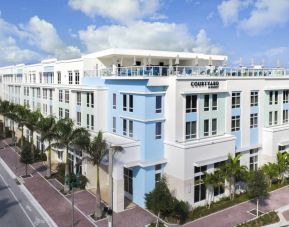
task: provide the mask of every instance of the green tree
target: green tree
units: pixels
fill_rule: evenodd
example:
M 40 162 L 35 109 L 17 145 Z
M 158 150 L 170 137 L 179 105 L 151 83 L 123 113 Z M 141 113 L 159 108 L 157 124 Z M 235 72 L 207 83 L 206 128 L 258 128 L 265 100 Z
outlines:
M 103 139 L 103 135 L 101 131 L 100 130 L 95 138 L 90 142 L 89 141 L 89 145 L 85 151 L 86 152 L 88 156 L 84 157 L 83 160 L 85 160 L 92 164 L 94 166 L 96 166 L 96 207 L 94 215 L 96 219 L 101 218 L 102 214 L 101 199 L 99 174 L 101 162 L 106 155 L 107 157 L 108 153 L 109 146 L 107 143 L 105 139 Z M 121 151 L 122 147 L 118 146 L 114 147 L 114 151 Z
M 5 138 L 6 136 L 6 118 L 8 117 L 10 109 L 10 104 L 9 102 L 5 100 L 3 102 L 1 99 L 0 104 L 0 113 L 3 117 L 3 133 Z
M 214 197 L 214 187 L 218 187 L 223 186 L 225 180 L 223 175 L 221 171 L 218 169 L 211 173 L 206 173 L 204 181 L 204 185 L 205 183 L 207 190 L 208 188 L 208 197 L 207 195 L 208 203 L 208 208 L 210 208 L 212 201 L 213 203 Z
M 254 171 L 250 172 L 247 184 L 247 191 L 250 198 L 256 199 L 257 214 L 257 218 L 259 214 L 259 201 L 265 199 L 269 197 L 268 188 L 268 183 L 265 175 L 263 171 L 261 170 L 256 170 L 258 171 Z
M 41 137 L 41 141 L 42 143 L 47 142 L 48 144 L 48 145 L 45 149 L 47 152 L 47 158 L 48 166 L 46 175 L 48 178 L 51 177 L 51 155 L 52 149 L 51 144 L 53 140 L 57 138 L 56 129 L 56 122 L 54 117 L 52 116 L 46 117 L 48 118 L 41 117 L 41 120 L 39 121 L 38 128 L 40 132 Z
M 9 118 L 12 125 L 11 124 L 12 130 L 12 137 L 14 141 L 16 139 L 15 128 L 15 122 L 17 122 L 17 117 L 16 110 L 17 106 L 15 104 L 11 103 L 9 105 L 9 110 L 7 114 L 8 119 Z
M 163 177 L 156 185 L 154 190 L 146 194 L 145 195 L 145 204 L 147 208 L 153 212 L 158 215 L 157 224 L 159 221 L 159 217 L 168 217 L 173 211 L 173 201 L 174 199 L 170 192 L 168 187 L 167 184 L 166 178 Z
M 65 151 L 65 173 L 64 192 L 68 193 L 69 189 L 69 184 L 68 180 L 69 176 L 69 168 L 68 155 L 68 151 L 70 147 L 72 148 L 78 146 L 78 147 L 83 145 L 83 140 L 79 139 L 89 137 L 89 134 L 87 130 L 83 128 L 74 128 L 74 122 L 69 118 L 66 118 L 59 120 L 56 125 L 56 141 L 55 141 L 50 145 L 59 149 L 64 149 Z
M 20 137 L 21 145 L 21 151 L 23 148 L 24 138 L 23 134 L 24 136 L 24 128 L 28 113 L 29 113 L 29 111 L 26 106 L 18 105 L 16 105 L 16 114 L 17 118 L 18 128 L 20 128 L 21 132 L 21 139 Z
M 222 174 L 229 185 L 229 191 L 230 199 L 233 199 L 235 196 L 235 188 L 236 178 L 244 178 L 248 171 L 247 172 L 247 167 L 243 165 L 241 167 L 240 162 L 240 160 L 241 154 L 239 154 L 234 157 L 230 154 L 228 155 L 228 159 L 225 164 L 225 165 L 221 167 Z
M 268 180 L 269 187 L 273 186 L 272 185 L 272 181 L 277 178 L 278 178 L 279 173 L 279 169 L 277 164 L 275 163 L 268 163 L 262 166 L 262 170 L 263 170 Z
M 33 163 L 33 156 L 29 146 L 24 146 L 24 147 L 21 153 L 20 160 L 21 163 L 25 164 L 25 176 L 29 175 L 28 174 L 28 165 Z
M 188 217 L 190 210 L 190 206 L 188 202 L 180 201 L 176 199 L 174 199 L 173 212 L 173 216 L 175 216 L 177 218 L 178 222 L 178 224 L 184 224 L 186 220 Z
M 281 153 L 279 150 L 277 153 L 277 160 L 278 172 L 280 179 L 281 177 L 281 182 L 284 183 L 285 178 L 285 174 L 288 169 L 288 157 L 287 153 Z

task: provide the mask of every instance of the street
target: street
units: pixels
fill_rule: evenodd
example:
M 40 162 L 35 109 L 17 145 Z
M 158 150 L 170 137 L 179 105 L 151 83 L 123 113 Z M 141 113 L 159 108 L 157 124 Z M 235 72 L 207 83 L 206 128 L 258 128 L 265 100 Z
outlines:
M 15 180 L 10 176 L 5 168 L 4 168 L 2 163 L 0 163 L 0 226 L 7 227 L 30 227 L 32 226 L 47 227 L 49 226 L 44 220 L 30 200 L 26 196 L 23 192 L 21 187 L 16 184 Z

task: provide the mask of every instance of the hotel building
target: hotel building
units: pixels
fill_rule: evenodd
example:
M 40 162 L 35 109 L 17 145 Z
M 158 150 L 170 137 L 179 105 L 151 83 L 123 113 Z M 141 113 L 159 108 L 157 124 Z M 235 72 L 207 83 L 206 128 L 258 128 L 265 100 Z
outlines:
M 166 175 L 169 187 L 176 197 L 186 201 L 195 206 L 205 204 L 208 191 L 202 181 L 205 172 L 211 172 L 227 159 L 228 154 L 242 153 L 240 163 L 253 170 L 264 163 L 275 160 L 277 150 L 287 150 L 289 143 L 289 124 L 288 120 L 289 100 L 289 72 L 282 68 L 268 69 L 261 67 L 245 68 L 247 67 L 226 68 L 227 56 L 198 54 L 186 52 L 152 51 L 147 50 L 110 49 L 82 56 L 78 59 L 59 61 L 55 59 L 44 60 L 37 64 L 9 66 L 0 68 L 0 99 L 28 106 L 33 110 L 40 109 L 44 116 L 53 115 L 59 118 L 71 117 L 77 126 L 86 127 L 93 136 L 101 129 L 106 140 L 113 145 L 121 145 L 125 150 L 114 155 L 113 177 L 114 185 L 114 210 L 118 212 L 124 210 L 124 201 L 126 197 L 144 208 L 144 195 L 154 189 L 156 183 L 162 175 Z M 86 162 L 78 170 L 89 178 L 88 188 L 95 187 L 95 168 Z M 82 152 L 71 149 L 69 153 L 69 160 L 74 163 L 82 158 Z M 106 167 L 104 163 L 101 173 L 101 186 L 104 191 L 108 183 Z M 63 162 L 63 151 L 55 149 L 53 156 L 54 162 Z M 216 199 L 224 194 L 224 188 L 215 188 L 214 193 Z M 39 134 L 34 133 L 36 145 L 40 146 Z M 29 129 L 24 134 L 29 139 Z

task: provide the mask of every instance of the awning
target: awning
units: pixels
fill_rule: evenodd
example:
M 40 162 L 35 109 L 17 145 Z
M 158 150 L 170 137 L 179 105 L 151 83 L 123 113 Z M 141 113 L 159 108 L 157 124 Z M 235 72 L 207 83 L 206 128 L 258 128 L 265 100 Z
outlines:
M 262 147 L 261 144 L 255 144 L 257 145 L 252 145 L 247 147 L 243 147 L 239 149 L 236 150 L 236 152 L 244 152 L 252 149 L 261 148 Z
M 167 163 L 167 160 L 165 159 L 161 160 L 153 161 L 137 161 L 124 164 L 124 167 L 129 168 L 133 167 L 138 166 L 143 168 L 151 166 L 155 166 L 155 165 Z
M 219 162 L 224 161 L 228 159 L 228 155 L 224 156 L 221 156 L 214 158 L 204 160 L 195 162 L 194 165 L 194 166 L 198 167 L 206 165 L 213 164 Z
M 285 141 L 283 141 L 278 144 L 280 146 L 285 146 L 289 145 L 289 140 Z

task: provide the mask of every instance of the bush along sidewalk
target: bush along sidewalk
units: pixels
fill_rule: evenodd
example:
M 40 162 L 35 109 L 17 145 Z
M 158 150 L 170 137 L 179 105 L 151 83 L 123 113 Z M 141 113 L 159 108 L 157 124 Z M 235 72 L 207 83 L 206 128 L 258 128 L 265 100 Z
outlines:
M 280 221 L 278 214 L 274 211 L 270 211 L 272 212 L 269 212 L 260 216 L 259 218 L 252 220 L 249 221 L 245 223 L 240 224 L 236 227 L 260 227 L 266 225 L 277 223 Z

